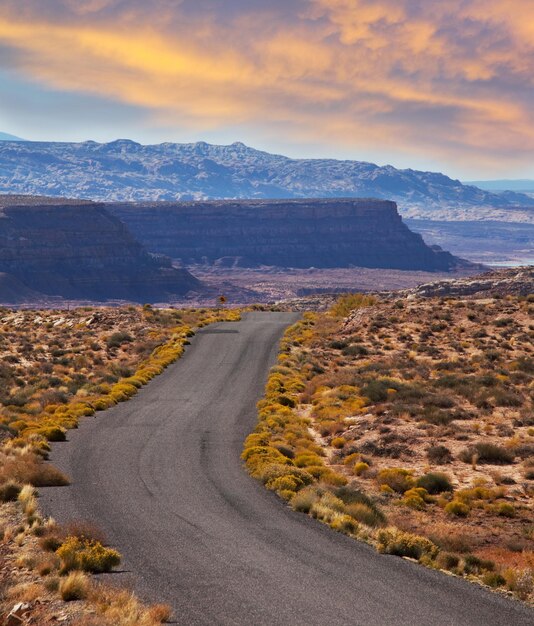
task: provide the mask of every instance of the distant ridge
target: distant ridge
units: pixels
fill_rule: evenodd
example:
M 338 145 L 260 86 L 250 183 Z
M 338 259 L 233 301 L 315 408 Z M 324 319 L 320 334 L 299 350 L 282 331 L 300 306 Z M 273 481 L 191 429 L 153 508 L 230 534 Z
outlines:
M 0 132 L 0 141 L 26 141 L 26 140 L 16 136 L 6 133 Z
M 534 199 L 522 194 L 510 192 L 498 194 L 463 184 L 442 174 L 408 169 L 400 170 L 390 165 L 380 166 L 369 162 L 328 159 L 294 159 L 257 150 L 238 142 L 228 145 L 213 145 L 205 143 L 144 145 L 128 140 L 122 139 L 104 144 L 88 141 L 79 143 L 23 142 L 0 142 L 0 193 L 12 193 L 72 197 L 102 201 L 177 201 L 222 199 L 372 198 L 395 200 L 405 216 L 430 218 L 440 211 L 442 220 L 445 211 L 468 215 L 469 219 L 508 219 L 511 210 L 523 207 L 534 214 Z
M 534 180 L 530 179 L 504 179 L 502 180 L 495 180 L 475 181 L 465 182 L 466 185 L 472 185 L 484 190 L 494 192 L 506 191 L 521 192 L 534 192 Z

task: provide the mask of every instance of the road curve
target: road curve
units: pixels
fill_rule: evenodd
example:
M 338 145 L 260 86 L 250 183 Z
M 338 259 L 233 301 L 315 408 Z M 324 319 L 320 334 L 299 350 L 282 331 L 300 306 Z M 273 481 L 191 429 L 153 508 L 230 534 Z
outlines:
M 200 330 L 183 357 L 131 400 L 83 421 L 79 429 L 68 434 L 70 442 L 53 445 L 52 460 L 69 474 L 74 482 L 69 487 L 41 489 L 43 510 L 60 520 L 87 518 L 96 521 L 123 555 L 126 573 L 115 575 L 131 583 L 144 599 L 167 602 L 174 607 L 176 623 L 186 625 L 275 625 L 450 626 L 533 625 L 534 613 L 517 602 L 498 596 L 470 583 L 432 571 L 396 557 L 378 555 L 373 549 L 338 533 L 304 515 L 295 512 L 245 473 L 239 459 L 244 438 L 255 424 L 255 403 L 261 395 L 269 367 L 274 362 L 278 341 L 285 327 L 297 319 L 297 315 L 280 313 L 250 313 L 239 323 L 222 323 Z

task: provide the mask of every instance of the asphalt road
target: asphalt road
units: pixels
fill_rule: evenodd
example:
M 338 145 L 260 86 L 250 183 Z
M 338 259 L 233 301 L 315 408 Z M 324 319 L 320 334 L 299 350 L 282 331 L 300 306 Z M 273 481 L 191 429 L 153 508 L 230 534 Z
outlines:
M 274 363 L 278 341 L 285 327 L 297 318 L 294 314 L 252 313 L 238 323 L 222 323 L 201 330 L 184 356 L 143 389 L 135 398 L 85 421 L 69 435 L 70 442 L 53 445 L 52 460 L 70 475 L 74 483 L 70 487 L 41 489 L 43 509 L 59 520 L 86 518 L 96 521 L 123 555 L 125 573 L 115 575 L 117 580 L 128 580 L 145 599 L 172 604 L 177 624 L 271 625 L 452 626 L 533 625 L 534 612 L 515 602 L 458 579 L 435 572 L 396 557 L 378 555 L 372 548 L 335 532 L 303 514 L 296 513 L 246 474 L 239 459 L 243 440 L 255 424 L 255 403 L 260 398 L 270 364 Z

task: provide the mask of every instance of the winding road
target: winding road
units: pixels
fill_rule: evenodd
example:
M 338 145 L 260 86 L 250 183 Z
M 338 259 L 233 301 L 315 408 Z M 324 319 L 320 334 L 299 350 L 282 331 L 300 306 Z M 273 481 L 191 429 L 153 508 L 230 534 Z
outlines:
M 260 398 L 269 367 L 275 362 L 278 341 L 287 325 L 298 319 L 295 313 L 249 313 L 240 322 L 215 324 L 199 331 L 184 356 L 127 402 L 84 420 L 79 429 L 69 432 L 69 443 L 53 444 L 52 461 L 66 471 L 74 481 L 70 487 L 41 489 L 43 510 L 61 521 L 84 518 L 96 521 L 124 556 L 124 573 L 116 574 L 116 580 L 129 583 L 147 600 L 170 603 L 175 611 L 175 622 L 182 625 L 409 626 L 517 626 L 534 624 L 534 612 L 515 602 L 466 582 L 395 557 L 378 555 L 374 550 L 294 511 L 244 472 L 239 458 L 244 438 L 255 427 L 255 403 Z

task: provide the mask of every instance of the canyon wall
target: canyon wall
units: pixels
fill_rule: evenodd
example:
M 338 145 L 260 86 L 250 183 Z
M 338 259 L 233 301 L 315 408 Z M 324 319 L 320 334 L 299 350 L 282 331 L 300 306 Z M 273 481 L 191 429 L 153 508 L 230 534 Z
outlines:
M 100 204 L 35 197 L 0 196 L 0 271 L 3 276 L 2 284 L 12 286 L 7 294 L 0 293 L 0 302 L 14 302 L 13 285 L 20 285 L 37 293 L 71 299 L 86 299 L 95 300 L 122 299 L 143 302 L 163 301 L 198 287 L 200 283 L 185 270 L 174 269 L 168 260 L 150 255 L 139 242 L 134 239 L 122 222 L 112 215 Z M 7 281 L 6 276 L 13 280 Z
M 110 212 L 124 222 L 132 233 L 149 251 L 163 254 L 188 264 L 203 263 L 254 267 L 262 265 L 301 268 L 359 267 L 416 270 L 451 270 L 459 261 L 447 252 L 427 246 L 419 235 L 409 230 L 398 213 L 396 204 L 392 201 L 371 199 L 324 199 L 320 200 L 235 200 L 188 202 L 128 203 L 115 203 L 105 205 Z

